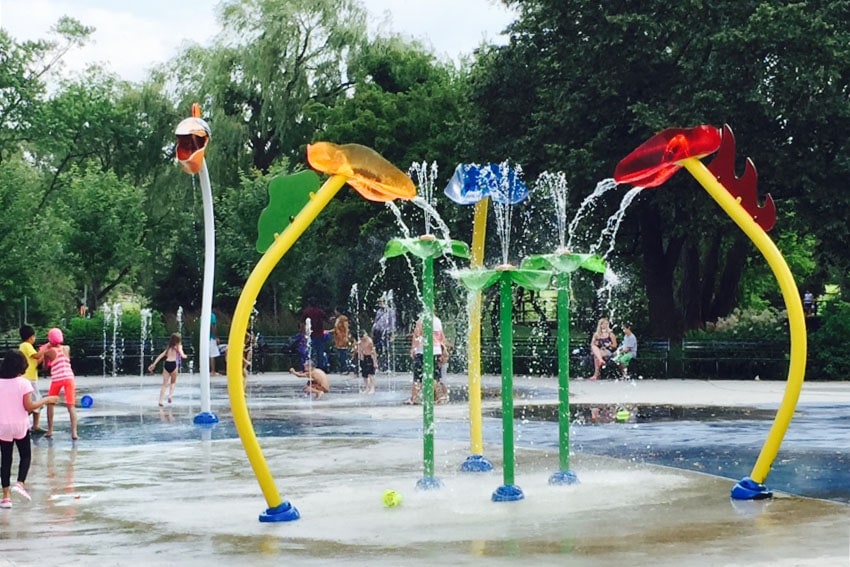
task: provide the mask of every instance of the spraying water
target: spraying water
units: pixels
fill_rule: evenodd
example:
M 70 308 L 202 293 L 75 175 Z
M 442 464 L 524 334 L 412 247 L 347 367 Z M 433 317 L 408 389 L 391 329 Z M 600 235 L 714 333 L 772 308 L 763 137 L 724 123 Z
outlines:
M 304 332 L 306 344 L 306 356 L 307 360 L 312 360 L 312 322 L 309 317 L 305 319 L 304 326 Z
M 522 169 L 517 163 L 512 169 L 507 160 L 498 165 L 500 173 L 497 186 L 491 189 L 493 209 L 496 219 L 496 230 L 501 246 L 502 264 L 509 264 L 509 257 L 512 223 L 513 206 L 527 196 L 527 191 L 521 181 Z
M 118 367 L 120 358 L 123 358 L 123 339 L 120 334 L 123 311 L 121 304 L 117 302 L 112 305 L 112 320 L 113 324 L 112 333 L 112 375 L 113 377 L 117 376 Z M 121 341 L 121 345 L 119 348 L 119 339 Z
M 176 314 L 177 327 L 177 331 L 182 337 L 183 333 L 183 316 L 184 312 L 182 306 L 178 306 Z
M 572 245 L 572 241 L 575 234 L 575 230 L 582 218 L 591 211 L 596 202 L 604 193 L 617 187 L 617 183 L 610 177 L 599 182 L 592 193 L 585 198 L 580 205 L 573 219 L 570 223 L 567 230 L 569 238 L 565 247 L 569 249 Z
M 349 294 L 348 307 L 353 315 L 354 321 L 354 327 L 356 335 L 359 339 L 360 333 L 360 306 L 359 287 L 357 283 L 353 283 L 351 287 Z
M 112 319 L 112 311 L 108 303 L 104 303 L 101 308 L 103 319 L 102 339 L 103 349 L 101 356 L 102 360 L 102 367 L 103 377 L 106 378 L 107 368 L 107 356 L 108 348 L 107 331 Z
M 429 166 L 425 161 L 412 163 L 408 171 L 409 175 L 418 187 L 418 197 L 413 200 L 422 201 L 416 205 L 429 205 L 434 202 L 434 186 L 438 171 L 438 167 L 436 161 L 432 162 Z M 439 215 L 432 214 L 431 210 L 422 207 L 425 213 L 424 218 L 424 234 L 429 235 L 434 227 L 432 220 L 439 217 Z
M 564 172 L 551 173 L 547 171 L 542 173 L 538 178 L 536 182 L 537 188 L 550 196 L 553 202 L 557 225 L 558 240 L 560 249 L 564 251 L 567 247 L 566 235 L 567 237 L 567 222 L 566 224 L 568 187 L 565 174 Z
M 601 248 L 605 239 L 609 237 L 609 245 L 605 253 L 601 255 L 605 260 L 614 248 L 616 235 L 624 217 L 627 208 L 642 190 L 642 187 L 634 187 L 626 193 L 621 201 L 619 208 L 608 220 L 605 228 L 601 233 L 599 238 L 595 245 L 590 250 L 591 253 L 597 253 Z
M 147 343 L 150 341 L 152 317 L 152 311 L 148 308 L 140 309 L 140 376 L 143 377 L 145 370 L 145 351 Z M 151 351 L 153 347 L 151 343 Z
M 246 339 L 245 350 L 250 353 L 250 356 L 246 356 L 247 363 L 245 369 L 246 375 L 253 373 L 254 348 L 259 343 L 255 331 L 255 321 L 259 314 L 259 313 L 255 306 L 256 302 L 255 300 L 255 304 L 252 308 L 249 321 L 249 333 Z
M 102 355 L 103 363 L 103 376 L 105 377 L 107 373 L 107 359 L 111 359 L 111 374 L 113 377 L 117 376 L 118 368 L 120 361 L 123 357 L 123 339 L 120 335 L 122 314 L 122 305 L 117 302 L 110 306 L 107 302 L 101 308 L 103 315 L 103 351 Z M 111 344 L 109 344 L 108 337 L 108 331 L 111 322 Z

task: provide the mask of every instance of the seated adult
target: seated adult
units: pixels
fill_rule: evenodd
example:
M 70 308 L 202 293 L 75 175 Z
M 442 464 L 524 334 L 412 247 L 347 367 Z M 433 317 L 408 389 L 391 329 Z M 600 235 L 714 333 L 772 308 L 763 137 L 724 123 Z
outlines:
M 623 324 L 624 337 L 621 345 L 613 359 L 620 369 L 624 378 L 628 376 L 628 365 L 637 355 L 637 339 L 632 331 L 630 322 Z
M 605 318 L 601 318 L 598 323 L 596 331 L 592 336 L 590 345 L 594 361 L 594 374 L 588 379 L 593 380 L 598 380 L 601 368 L 604 367 L 611 358 L 618 345 L 616 337 L 610 329 L 609 319 Z

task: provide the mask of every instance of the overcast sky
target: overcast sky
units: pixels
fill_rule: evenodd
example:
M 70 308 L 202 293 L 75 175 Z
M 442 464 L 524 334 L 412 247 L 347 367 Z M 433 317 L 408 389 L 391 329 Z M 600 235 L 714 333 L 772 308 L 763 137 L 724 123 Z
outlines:
M 89 45 L 66 56 L 66 65 L 69 70 L 78 70 L 91 62 L 99 62 L 129 81 L 141 81 L 151 67 L 173 57 L 183 40 L 190 39 L 204 45 L 218 32 L 214 9 L 220 0 L 123 0 L 0 0 L 0 26 L 16 40 L 49 38 L 48 31 L 62 15 L 67 15 L 97 29 Z M 440 57 L 456 59 L 462 55 L 471 53 L 484 39 L 494 43 L 505 43 L 499 34 L 513 19 L 512 15 L 498 0 L 360 0 L 372 16 L 371 31 L 394 32 L 422 40 Z

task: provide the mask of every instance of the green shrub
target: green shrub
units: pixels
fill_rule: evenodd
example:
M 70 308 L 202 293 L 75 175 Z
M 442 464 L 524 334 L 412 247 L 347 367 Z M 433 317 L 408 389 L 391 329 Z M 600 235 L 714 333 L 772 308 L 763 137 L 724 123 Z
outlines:
M 809 335 L 807 374 L 806 379 L 829 380 L 846 380 L 850 374 L 850 351 L 846 342 L 850 334 L 850 303 L 839 300 L 835 300 L 820 306 L 819 312 L 821 321 L 819 329 Z
M 737 308 L 727 317 L 719 318 L 716 322 L 707 324 L 705 329 L 692 330 L 687 333 L 685 338 L 695 340 L 780 340 L 785 339 L 789 336 L 787 313 L 771 307 L 760 309 L 743 309 Z
M 91 318 L 73 317 L 67 322 L 67 329 L 63 329 L 66 343 L 82 339 L 101 339 L 105 332 L 110 339 L 113 332 L 114 326 L 111 320 L 104 329 L 104 316 L 102 312 L 96 312 Z M 137 339 L 141 337 L 141 312 L 137 309 L 128 309 L 122 313 L 121 317 L 119 334 L 123 337 Z M 162 316 L 159 312 L 154 311 L 149 325 L 148 336 L 153 337 L 162 337 L 168 335 Z

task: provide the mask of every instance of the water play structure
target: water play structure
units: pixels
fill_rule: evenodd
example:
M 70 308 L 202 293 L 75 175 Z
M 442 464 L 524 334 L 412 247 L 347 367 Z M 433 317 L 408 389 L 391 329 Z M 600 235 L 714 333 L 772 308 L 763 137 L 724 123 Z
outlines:
M 410 254 L 421 259 L 423 267 L 422 273 L 423 335 L 422 401 L 423 409 L 423 478 L 417 483 L 417 487 L 423 489 L 439 488 L 441 483 L 434 473 L 434 409 L 435 397 L 434 374 L 434 262 L 435 258 L 449 254 L 462 258 L 469 258 L 469 247 L 463 242 L 451 240 L 441 240 L 430 234 L 425 234 L 418 238 L 393 239 L 387 244 L 384 257 L 391 258 L 405 254 Z
M 559 248 L 553 253 L 526 257 L 518 267 L 508 261 L 512 207 L 528 197 L 529 191 L 520 178 L 521 171 L 502 164 L 460 166 L 445 192 L 455 203 L 476 205 L 472 268 L 455 270 L 453 275 L 474 293 L 470 298 L 470 317 L 480 313 L 480 291 L 499 283 L 500 320 L 503 481 L 490 498 L 500 502 L 522 500 L 525 494 L 515 482 L 513 379 L 513 286 L 540 291 L 554 286 L 558 294 L 559 409 L 559 469 L 549 478 L 549 484 L 574 484 L 578 477 L 570 470 L 569 423 L 569 307 L 570 274 L 581 268 L 600 273 L 606 270 L 604 259 L 594 254 L 577 254 L 564 247 L 565 235 L 561 229 Z M 300 517 L 298 510 L 281 498 L 258 442 L 247 409 L 241 355 L 254 302 L 270 272 L 341 187 L 347 182 L 368 200 L 380 202 L 416 198 L 416 188 L 410 178 L 369 148 L 353 144 L 342 146 L 321 142 L 308 147 L 308 161 L 315 170 L 332 176 L 319 188 L 319 177 L 313 170 L 276 178 L 269 186 L 269 205 L 260 216 L 257 249 L 264 254 L 249 277 L 236 309 L 229 337 L 230 351 L 227 356 L 228 389 L 236 427 L 268 505 L 259 520 L 265 522 L 291 521 Z M 790 271 L 765 231 L 773 225 L 776 213 L 770 198 L 760 207 L 755 188 L 755 171 L 750 161 L 743 178 L 734 174 L 734 140 L 728 126 L 722 131 L 707 125 L 691 129 L 668 129 L 654 137 L 618 164 L 614 181 L 648 187 L 660 185 L 681 168 L 686 167 L 762 251 L 775 273 L 788 308 L 792 337 L 791 365 L 786 393 L 770 433 L 752 473 L 731 489 L 734 500 L 757 500 L 773 496 L 763 484 L 798 400 L 805 364 L 805 335 L 802 306 Z M 439 238 L 427 233 L 419 238 L 395 238 L 386 245 L 385 258 L 411 254 L 423 260 L 424 349 L 423 398 L 424 475 L 417 488 L 435 488 L 441 485 L 434 472 L 433 441 L 433 258 L 448 254 L 464 258 L 471 256 L 465 243 Z M 479 321 L 470 319 L 470 437 L 472 454 L 460 469 L 473 472 L 488 469 L 480 433 L 480 388 L 475 387 L 480 368 Z M 502 262 L 492 270 L 483 268 L 483 237 L 488 199 L 493 201 L 502 248 Z M 710 168 L 705 168 L 698 158 L 720 151 Z
M 235 310 L 228 341 L 230 346 L 227 356 L 228 388 L 235 425 L 269 508 L 259 515 L 262 522 L 292 521 L 300 517 L 298 510 L 287 501 L 282 499 L 261 449 L 248 412 L 243 386 L 244 379 L 242 357 L 249 320 L 254 303 L 264 282 L 281 259 L 341 188 L 347 183 L 368 201 L 385 202 L 397 199 L 412 199 L 416 194 L 415 186 L 410 178 L 369 147 L 353 144 L 340 146 L 325 141 L 307 146 L 307 161 L 315 170 L 332 176 L 320 187 L 319 176 L 311 170 L 277 178 L 269 185 L 269 205 L 263 212 L 258 223 L 258 249 L 263 255 L 249 276 Z
M 791 340 L 791 355 L 785 395 L 764 445 L 749 477 L 744 478 L 733 487 L 731 496 L 740 500 L 768 498 L 773 494 L 764 484 L 795 410 L 804 379 L 807 343 L 804 313 L 799 293 L 791 272 L 781 253 L 766 232 L 775 224 L 775 206 L 769 194 L 762 205 L 758 203 L 756 170 L 751 160 L 747 159 L 744 174 L 739 178 L 734 171 L 735 140 L 730 127 L 726 124 L 721 130 L 708 124 L 689 129 L 675 128 L 664 130 L 641 145 L 619 163 L 615 171 L 615 181 L 647 187 L 658 187 L 684 166 L 688 171 L 753 242 L 766 259 L 777 281 L 787 308 Z M 716 152 L 717 156 L 707 168 L 699 159 Z
M 215 260 L 215 236 L 212 194 L 208 170 L 205 159 L 205 152 L 211 133 L 209 126 L 201 117 L 201 107 L 197 104 L 193 104 L 191 117 L 185 119 L 178 124 L 175 133 L 177 137 L 177 160 L 183 170 L 191 175 L 198 174 L 201 182 L 204 222 L 204 263 L 202 301 L 199 341 L 201 400 L 201 411 L 195 418 L 194 423 L 204 425 L 217 423 L 220 419 L 211 411 L 210 396 L 210 387 L 209 342 L 211 323 Z

